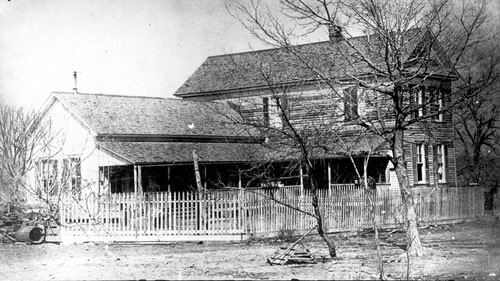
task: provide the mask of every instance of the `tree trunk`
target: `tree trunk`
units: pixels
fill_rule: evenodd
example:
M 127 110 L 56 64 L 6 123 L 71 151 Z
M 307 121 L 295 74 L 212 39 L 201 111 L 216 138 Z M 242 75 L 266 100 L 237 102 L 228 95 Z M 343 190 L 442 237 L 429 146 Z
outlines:
M 315 174 L 314 170 L 315 169 L 306 164 L 306 169 L 308 178 L 307 182 L 310 189 L 311 189 L 312 199 L 312 204 L 317 221 L 317 227 L 318 235 L 324 240 L 327 245 L 329 250 L 329 254 L 331 258 L 337 258 L 336 247 L 334 241 L 325 233 L 324 228 L 324 222 L 323 217 L 320 210 L 317 193 L 317 186 L 315 180 Z
M 475 145 L 473 150 L 473 154 L 472 161 L 473 159 L 474 174 L 475 182 L 479 184 L 481 180 L 481 169 L 482 171 L 481 162 L 481 150 L 480 146 L 476 145 Z
M 399 185 L 402 199 L 402 203 L 404 207 L 407 232 L 407 249 L 410 255 L 415 256 L 423 256 L 423 251 L 417 227 L 417 218 L 413 196 L 411 192 L 408 174 L 407 163 L 404 157 L 403 144 L 403 135 L 404 131 L 399 130 L 395 132 L 394 142 L 392 146 L 393 154 L 393 162 Z

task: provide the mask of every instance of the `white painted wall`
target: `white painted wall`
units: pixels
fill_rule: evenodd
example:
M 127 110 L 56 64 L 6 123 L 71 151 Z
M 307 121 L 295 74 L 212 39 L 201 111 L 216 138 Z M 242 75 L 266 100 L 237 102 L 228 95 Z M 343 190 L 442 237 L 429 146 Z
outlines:
M 42 158 L 58 159 L 58 169 L 61 170 L 62 164 L 62 160 L 69 157 L 80 157 L 81 163 L 82 195 L 86 195 L 92 192 L 99 192 L 99 166 L 122 165 L 127 164 L 99 148 L 94 141 L 94 133 L 66 109 L 61 102 L 56 99 L 47 111 L 44 117 L 50 119 L 52 123 L 52 130 L 56 137 L 51 141 L 50 150 Z

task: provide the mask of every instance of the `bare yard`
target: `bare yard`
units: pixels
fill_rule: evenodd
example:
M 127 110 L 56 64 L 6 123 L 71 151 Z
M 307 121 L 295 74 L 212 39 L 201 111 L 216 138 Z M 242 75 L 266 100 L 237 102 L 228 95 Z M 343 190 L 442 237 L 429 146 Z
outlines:
M 0 244 L 0 280 L 93 280 L 138 279 L 334 279 L 375 279 L 377 259 L 372 234 L 365 232 L 354 235 L 336 234 L 335 238 L 341 260 L 326 260 L 327 250 L 323 243 L 314 235 L 306 238 L 303 244 L 313 252 L 318 264 L 271 266 L 265 260 L 281 246 L 286 245 L 286 241 L 276 239 L 252 240 L 239 243 L 208 242 L 200 243 L 174 243 L 155 245 L 94 244 L 72 245 L 42 244 L 38 245 L 14 244 Z M 425 257 L 410 259 L 410 279 L 461 279 L 500 280 L 500 223 L 496 223 L 490 216 L 475 222 L 442 226 L 424 226 L 420 229 L 425 250 Z M 385 270 L 390 279 L 406 279 L 407 267 L 405 253 L 402 249 L 404 233 L 397 233 L 382 232 L 381 239 Z

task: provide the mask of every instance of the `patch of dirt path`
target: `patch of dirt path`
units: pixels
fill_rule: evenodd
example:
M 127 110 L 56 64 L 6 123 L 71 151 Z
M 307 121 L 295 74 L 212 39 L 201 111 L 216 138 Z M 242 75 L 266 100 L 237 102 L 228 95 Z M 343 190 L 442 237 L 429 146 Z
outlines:
M 202 244 L 194 243 L 177 243 L 158 245 L 142 245 L 94 244 L 72 245 L 43 244 L 39 245 L 13 244 L 0 244 L 0 280 L 119 280 L 142 279 L 249 279 L 253 280 L 278 279 L 320 279 L 325 280 L 376 279 L 377 264 L 373 233 L 361 234 L 354 236 L 334 235 L 341 259 L 332 261 L 322 260 L 328 253 L 322 241 L 315 236 L 306 237 L 304 244 L 320 262 L 316 264 L 304 265 L 269 266 L 265 259 L 272 255 L 276 249 L 287 243 L 275 240 L 255 240 L 238 243 L 206 242 Z M 478 222 L 436 227 L 430 226 L 420 230 L 423 244 L 425 248 L 425 257 L 410 259 L 410 279 L 461 279 L 500 280 L 500 225 L 489 219 L 482 219 Z M 390 279 L 406 279 L 407 265 L 405 253 L 402 249 L 404 234 L 381 232 L 381 241 L 385 270 Z

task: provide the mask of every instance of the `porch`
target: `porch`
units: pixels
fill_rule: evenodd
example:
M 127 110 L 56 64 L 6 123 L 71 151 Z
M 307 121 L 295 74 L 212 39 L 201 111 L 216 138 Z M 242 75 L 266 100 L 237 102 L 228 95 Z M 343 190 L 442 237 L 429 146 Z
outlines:
M 117 166 L 99 166 L 99 186 L 95 192 L 102 195 L 124 193 L 193 191 L 199 189 L 195 175 L 193 162 L 189 163 L 151 163 Z M 299 168 L 287 161 L 259 164 L 235 162 L 227 163 L 200 162 L 198 170 L 202 189 L 209 190 L 216 190 L 231 187 L 241 187 L 245 188 L 295 186 L 301 185 L 304 178 L 308 176 Z M 350 184 L 356 182 L 358 177 L 349 158 L 333 158 L 329 159 L 317 159 L 315 164 L 318 168 L 316 178 L 319 189 L 328 189 L 328 186 L 339 184 Z M 367 170 L 368 176 L 375 180 L 378 188 L 391 188 L 391 182 L 396 182 L 395 176 L 391 174 L 390 164 L 387 157 L 372 157 Z M 363 158 L 353 158 L 358 170 L 362 173 Z

